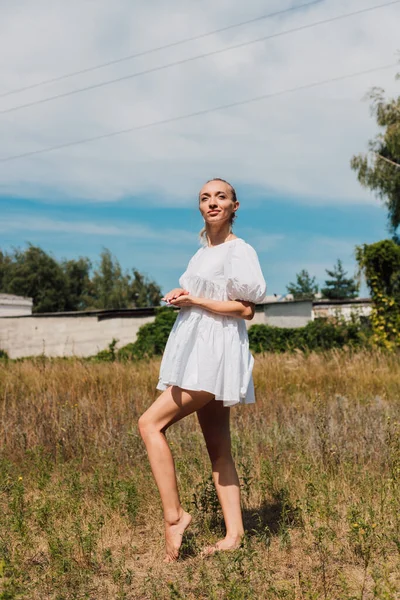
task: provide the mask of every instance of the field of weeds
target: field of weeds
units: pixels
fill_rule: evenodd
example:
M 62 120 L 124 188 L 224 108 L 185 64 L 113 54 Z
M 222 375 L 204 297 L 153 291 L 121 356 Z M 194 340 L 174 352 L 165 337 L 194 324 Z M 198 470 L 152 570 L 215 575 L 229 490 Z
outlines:
M 182 504 L 195 517 L 184 538 L 180 560 L 172 565 L 163 564 L 163 531 L 161 505 L 136 420 L 159 393 L 155 390 L 160 359 L 134 364 L 109 363 L 92 364 L 80 360 L 0 362 L 0 410 L 1 428 L 0 479 L 0 599 L 59 600 L 155 600 L 246 599 L 327 600 L 400 599 L 400 355 L 366 352 L 333 351 L 325 354 L 257 355 L 254 374 L 257 404 L 231 408 L 233 451 L 241 481 L 243 511 L 246 533 L 242 548 L 200 559 L 200 548 L 224 536 L 224 526 L 211 476 L 210 463 L 195 414 L 172 426 L 167 433 L 176 464 Z

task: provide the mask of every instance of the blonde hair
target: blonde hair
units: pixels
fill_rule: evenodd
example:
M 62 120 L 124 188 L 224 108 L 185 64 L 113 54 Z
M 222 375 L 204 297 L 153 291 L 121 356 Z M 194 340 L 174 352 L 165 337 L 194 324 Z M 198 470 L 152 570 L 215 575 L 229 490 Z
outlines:
M 228 185 L 230 189 L 232 197 L 232 201 L 234 204 L 237 200 L 236 192 L 232 185 L 227 181 L 221 178 L 214 178 L 207 181 L 206 184 L 215 181 L 219 181 L 224 183 Z M 206 225 L 200 231 L 198 235 L 201 245 L 208 245 L 208 241 L 206 235 Z M 236 217 L 236 212 L 232 212 L 229 223 L 229 232 L 232 233 L 233 224 Z M 200 194 L 199 197 L 200 200 Z

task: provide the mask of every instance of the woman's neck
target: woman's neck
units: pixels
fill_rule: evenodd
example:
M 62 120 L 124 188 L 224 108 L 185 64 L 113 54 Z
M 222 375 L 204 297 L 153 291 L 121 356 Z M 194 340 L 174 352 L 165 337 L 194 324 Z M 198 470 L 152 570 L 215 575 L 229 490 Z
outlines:
M 237 237 L 230 231 L 212 231 L 206 230 L 206 234 L 208 243 L 208 246 L 214 246 L 218 245 Z

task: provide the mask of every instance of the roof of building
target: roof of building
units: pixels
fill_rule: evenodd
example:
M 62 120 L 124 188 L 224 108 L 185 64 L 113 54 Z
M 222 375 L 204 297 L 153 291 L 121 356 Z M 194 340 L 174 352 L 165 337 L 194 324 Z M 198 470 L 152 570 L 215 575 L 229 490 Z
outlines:
M 77 311 L 42 313 L 35 313 L 26 315 L 4 316 L 0 316 L 0 319 L 19 318 L 30 318 L 28 317 L 43 318 L 67 317 L 71 318 L 86 316 L 96 317 L 100 320 L 114 318 L 122 318 L 137 317 L 154 316 L 157 307 L 135 307 L 137 308 L 117 309 L 101 309 Z M 371 304 L 371 298 L 356 298 L 352 299 L 331 300 L 327 299 L 309 300 L 291 300 L 262 303 L 256 305 L 256 312 L 263 312 L 264 306 L 277 305 L 287 305 L 305 302 L 310 303 L 314 306 L 324 306 L 356 304 Z M 176 306 L 169 306 L 176 311 L 180 309 Z M 2 296 L 14 296 L 0 294 L 0 301 Z M 18 300 L 22 297 L 15 296 Z
M 0 304 L 17 304 L 32 305 L 33 303 L 33 299 L 29 297 L 20 296 L 12 294 L 0 293 Z

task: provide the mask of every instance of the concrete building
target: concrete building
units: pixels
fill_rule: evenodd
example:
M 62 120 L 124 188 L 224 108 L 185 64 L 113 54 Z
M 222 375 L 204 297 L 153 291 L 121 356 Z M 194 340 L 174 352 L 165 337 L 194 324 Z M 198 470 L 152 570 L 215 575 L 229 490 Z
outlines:
M 44 354 L 48 356 L 79 356 L 83 357 L 93 355 L 107 347 L 114 338 L 118 340 L 117 349 L 135 340 L 140 327 L 146 323 L 153 322 L 155 317 L 155 309 L 151 307 L 119 310 L 104 310 L 41 314 L 30 314 L 32 308 L 31 304 L 20 304 L 30 310 L 27 314 L 0 315 L 0 349 L 5 350 L 11 358 Z M 334 316 L 341 313 L 347 320 L 352 313 L 367 317 L 371 309 L 371 299 L 360 299 L 341 301 L 316 300 L 312 301 L 296 301 L 286 300 L 276 301 L 273 296 L 270 301 L 257 305 L 254 318 L 250 321 L 245 321 L 247 329 L 255 324 L 266 324 L 279 327 L 302 327 L 315 318 Z M 18 299 L 14 304 L 18 307 Z
M 343 317 L 347 320 L 351 320 L 351 315 L 355 315 L 357 317 L 369 317 L 371 313 L 372 302 L 370 298 L 355 298 L 357 299 L 341 300 L 328 300 L 322 299 L 313 302 L 313 318 L 325 317 L 326 318 L 338 315 Z
M 32 314 L 33 301 L 32 298 L 17 296 L 16 295 L 0 293 L 0 317 L 11 316 L 15 316 L 28 315 Z
M 113 310 L 68 312 L 64 313 L 38 313 L 27 316 L 0 318 L 0 349 L 5 350 L 11 359 L 26 356 L 35 356 L 43 354 L 47 356 L 77 356 L 83 357 L 93 355 L 106 348 L 114 338 L 119 340 L 118 348 L 136 340 L 138 329 L 146 323 L 154 321 L 155 315 L 153 307 L 143 309 Z
M 286 301 L 270 302 L 263 305 L 264 309 L 264 323 L 272 326 L 281 327 L 304 327 L 309 321 L 313 320 L 313 302 L 310 300 L 294 300 L 292 301 Z

